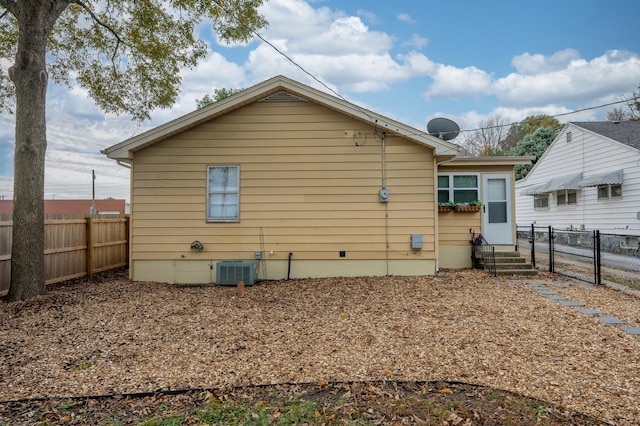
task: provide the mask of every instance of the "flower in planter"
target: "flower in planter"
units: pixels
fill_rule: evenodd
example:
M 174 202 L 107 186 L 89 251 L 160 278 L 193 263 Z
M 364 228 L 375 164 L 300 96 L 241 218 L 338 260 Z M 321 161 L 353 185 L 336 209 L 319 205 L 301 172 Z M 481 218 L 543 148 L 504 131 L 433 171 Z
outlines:
M 476 234 L 470 241 L 470 243 L 473 245 L 482 245 L 484 238 L 482 235 L 483 234 Z
M 438 203 L 438 206 L 444 206 L 453 207 L 458 203 L 456 203 L 452 201 L 446 201 L 448 202 L 444 202 Z
M 479 212 L 481 208 L 481 203 L 476 204 L 476 201 L 472 201 L 474 202 L 456 204 L 455 209 L 458 212 Z

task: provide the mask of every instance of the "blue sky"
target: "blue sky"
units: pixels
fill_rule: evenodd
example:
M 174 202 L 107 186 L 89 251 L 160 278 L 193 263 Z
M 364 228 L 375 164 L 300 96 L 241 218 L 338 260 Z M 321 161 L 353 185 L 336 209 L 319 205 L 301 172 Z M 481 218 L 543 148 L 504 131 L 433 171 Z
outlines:
M 270 0 L 261 9 L 271 25 L 260 34 L 309 72 L 350 101 L 423 130 L 430 119 L 441 116 L 456 120 L 463 130 L 476 128 L 481 121 L 498 115 L 510 123 L 534 114 L 559 114 L 617 101 L 637 90 L 640 83 L 640 39 L 637 34 L 640 3 L 636 0 L 475 1 L 469 0 L 412 1 L 316 0 Z M 245 45 L 219 45 L 206 27 L 200 31 L 210 42 L 210 55 L 194 70 L 184 70 L 181 96 L 173 109 L 154 111 L 151 122 L 133 123 L 130 118 L 102 114 L 81 88 L 68 89 L 50 85 L 48 93 L 48 144 L 45 191 L 45 198 L 91 198 L 91 169 L 96 170 L 96 197 L 129 198 L 128 171 L 102 156 L 99 151 L 154 126 L 194 110 L 197 99 L 217 88 L 245 88 L 278 74 L 282 74 L 321 89 L 311 78 L 258 38 Z M 0 112 L 0 195 L 10 199 L 13 194 L 13 116 Z M 609 107 L 558 117 L 562 121 L 603 120 Z M 0 58 L 1 72 L 6 72 L 9 62 Z M 464 131 L 455 142 L 463 142 Z

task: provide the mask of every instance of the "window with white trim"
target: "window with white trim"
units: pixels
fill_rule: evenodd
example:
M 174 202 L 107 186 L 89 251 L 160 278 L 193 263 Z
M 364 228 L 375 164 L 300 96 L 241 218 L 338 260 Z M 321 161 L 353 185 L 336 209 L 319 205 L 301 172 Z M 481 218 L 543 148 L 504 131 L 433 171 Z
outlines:
M 556 192 L 557 200 L 557 206 L 564 205 L 577 205 L 577 190 L 559 190 Z
M 479 179 L 477 174 L 438 174 L 438 203 L 441 204 L 451 202 L 468 203 L 479 199 Z
M 207 222 L 239 222 L 239 166 L 214 165 L 208 167 L 207 173 L 208 177 L 207 196 Z
M 549 207 L 549 196 L 548 192 L 543 194 L 535 194 L 534 197 L 534 209 L 548 209 Z
M 622 197 L 622 184 L 609 184 L 607 185 L 599 185 L 597 188 L 597 192 L 598 200 L 607 200 Z

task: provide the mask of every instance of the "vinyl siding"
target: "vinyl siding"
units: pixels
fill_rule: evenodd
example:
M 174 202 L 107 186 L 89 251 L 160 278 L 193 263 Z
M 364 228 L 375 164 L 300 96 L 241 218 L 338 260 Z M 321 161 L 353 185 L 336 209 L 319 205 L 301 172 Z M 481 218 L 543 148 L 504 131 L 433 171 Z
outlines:
M 438 228 L 440 245 L 445 246 L 468 245 L 471 238 L 469 230 L 471 229 L 476 233 L 482 233 L 482 213 L 462 213 L 451 212 L 447 213 L 438 213 Z M 475 169 L 442 165 L 438 168 L 438 173 L 477 173 L 479 180 L 479 198 L 482 198 L 482 174 L 487 173 L 513 173 L 513 166 L 482 166 L 482 172 Z M 444 257 L 440 256 L 441 260 Z
M 379 137 L 374 137 L 372 128 L 337 112 L 310 102 L 261 103 L 257 102 L 171 137 L 135 153 L 133 164 L 132 203 L 132 260 L 227 259 L 253 259 L 255 251 L 275 252 L 269 260 L 284 260 L 291 251 L 297 260 L 315 260 L 338 259 L 340 251 L 345 251 L 348 259 L 359 260 L 408 259 L 406 258 L 435 259 L 434 163 L 432 149 L 392 135 L 386 136 L 386 185 L 390 193 L 389 205 L 379 202 L 378 192 L 382 185 L 382 151 Z M 208 165 L 240 165 L 240 223 L 206 223 L 207 169 Z M 412 233 L 422 233 L 424 243 L 422 251 L 411 251 L 409 238 Z M 193 240 L 200 240 L 204 246 L 203 252 L 193 252 L 188 248 Z M 386 249 L 386 228 L 390 250 Z
M 527 177 L 516 183 L 516 206 L 517 224 L 525 227 L 535 221 L 536 225 L 545 226 L 551 225 L 560 228 L 575 227 L 573 228 L 599 229 L 603 232 L 627 232 L 636 234 L 640 233 L 640 221 L 637 216 L 640 211 L 640 151 L 573 125 L 569 124 L 559 135 Z M 623 197 L 606 200 L 597 200 L 597 187 L 585 188 L 577 192 L 577 205 L 558 206 L 555 193 L 551 193 L 549 199 L 549 209 L 533 209 L 534 196 L 519 195 L 528 186 L 546 182 L 555 177 L 582 172 L 583 177 L 619 169 L 624 169 Z M 572 131 L 572 142 L 566 143 L 566 131 Z

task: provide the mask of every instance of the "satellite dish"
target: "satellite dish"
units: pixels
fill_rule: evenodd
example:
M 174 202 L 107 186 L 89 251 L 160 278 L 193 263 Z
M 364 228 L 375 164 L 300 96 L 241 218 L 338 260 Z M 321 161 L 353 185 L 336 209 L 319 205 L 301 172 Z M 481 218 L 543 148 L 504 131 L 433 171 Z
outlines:
M 451 140 L 457 137 L 460 132 L 460 128 L 457 123 L 449 119 L 445 118 L 434 118 L 428 122 L 427 127 L 428 133 L 436 136 L 444 140 Z

